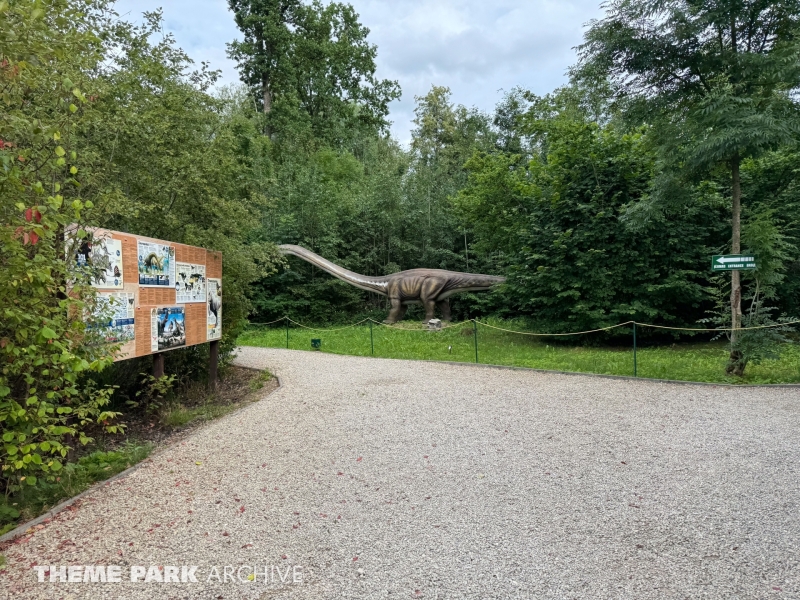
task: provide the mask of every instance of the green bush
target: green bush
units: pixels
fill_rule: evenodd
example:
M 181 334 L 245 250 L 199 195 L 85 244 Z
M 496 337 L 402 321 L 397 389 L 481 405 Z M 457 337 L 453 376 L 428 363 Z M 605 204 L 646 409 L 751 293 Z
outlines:
M 0 86 L 2 90 L 0 114 L 0 305 L 0 425 L 3 434 L 0 449 L 0 485 L 7 496 L 27 486 L 56 481 L 72 443 L 88 444 L 87 426 L 100 423 L 107 431 L 116 432 L 115 413 L 104 409 L 114 388 L 82 384 L 83 375 L 99 371 L 110 364 L 112 348 L 96 343 L 98 336 L 84 321 L 91 312 L 94 292 L 65 249 L 86 233 L 81 230 L 70 230 L 68 224 L 81 222 L 82 212 L 93 204 L 82 199 L 78 156 L 71 144 L 71 133 L 89 100 L 81 86 L 82 73 L 98 60 L 100 41 L 83 27 L 89 17 L 63 0 L 28 1 L 0 2 Z

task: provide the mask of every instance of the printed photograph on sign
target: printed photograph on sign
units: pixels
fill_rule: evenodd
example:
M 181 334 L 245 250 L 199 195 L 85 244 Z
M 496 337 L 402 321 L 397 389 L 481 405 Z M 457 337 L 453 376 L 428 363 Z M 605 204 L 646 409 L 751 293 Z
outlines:
M 176 301 L 180 303 L 204 302 L 206 299 L 206 288 L 205 265 L 199 265 L 176 262 Z
M 207 340 L 221 339 L 222 315 L 222 292 L 221 279 L 215 278 L 209 278 L 207 284 Z
M 138 263 L 139 285 L 158 287 L 175 285 L 175 273 L 174 248 L 170 246 L 139 240 L 137 245 L 138 253 Z
M 104 326 L 103 334 L 105 342 L 115 344 L 122 344 L 117 356 L 122 357 L 134 354 L 135 326 L 134 316 L 135 312 L 135 294 L 131 292 L 120 292 L 116 293 L 99 293 L 97 297 L 97 315 L 112 316 Z
M 91 284 L 96 287 L 106 289 L 122 289 L 123 285 L 122 241 L 109 238 L 93 239 L 91 234 L 78 243 L 75 253 L 75 259 L 79 267 L 91 267 L 94 274 Z
M 156 352 L 186 345 L 185 311 L 184 307 L 163 307 L 151 309 L 151 351 Z

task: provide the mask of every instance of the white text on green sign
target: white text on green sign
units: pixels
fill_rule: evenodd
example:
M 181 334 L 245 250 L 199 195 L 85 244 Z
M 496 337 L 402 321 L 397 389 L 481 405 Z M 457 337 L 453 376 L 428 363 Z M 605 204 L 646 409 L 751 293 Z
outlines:
M 714 255 L 712 258 L 712 270 L 748 270 L 757 268 L 756 257 L 752 255 L 738 255 Z

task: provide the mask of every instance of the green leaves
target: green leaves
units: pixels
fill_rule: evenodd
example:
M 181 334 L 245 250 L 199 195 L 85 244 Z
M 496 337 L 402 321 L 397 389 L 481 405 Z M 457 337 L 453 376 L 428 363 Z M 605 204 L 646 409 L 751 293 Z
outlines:
M 336 2 L 323 4 L 317 0 L 307 4 L 294 0 L 229 0 L 229 6 L 244 37 L 243 41 L 234 41 L 228 44 L 228 56 L 237 62 L 241 79 L 249 88 L 253 100 L 265 114 L 269 130 L 286 133 L 290 130 L 298 133 L 310 129 L 315 137 L 334 147 L 357 139 L 361 133 L 387 130 L 388 103 L 400 97 L 398 82 L 375 79 L 375 60 L 377 49 L 367 41 L 368 31 L 360 22 L 352 6 Z
M 72 81 L 87 81 L 87 73 L 97 73 L 102 49 L 96 30 L 102 20 L 99 6 L 66 0 L 19 0 L 6 6 L 0 25 L 0 42 L 3 114 L 0 124 L 0 214 L 4 215 L 0 230 L 0 317 L 0 429 L 3 433 L 3 444 L 0 448 L 0 480 L 5 494 L 53 480 L 51 454 L 66 455 L 65 436 L 81 437 L 81 430 L 103 413 L 109 423 L 117 414 L 101 409 L 109 403 L 110 390 L 85 385 L 86 374 L 109 362 L 102 349 L 92 344 L 82 319 L 96 291 L 76 280 L 72 261 L 64 261 L 65 242 L 70 242 L 67 226 L 74 222 L 77 210 L 87 206 L 80 197 L 81 183 L 75 176 L 83 167 L 75 150 L 69 152 L 71 163 L 67 170 L 67 148 L 81 147 L 75 136 L 93 116 L 89 110 L 77 111 L 77 104 L 87 103 L 84 94 Z

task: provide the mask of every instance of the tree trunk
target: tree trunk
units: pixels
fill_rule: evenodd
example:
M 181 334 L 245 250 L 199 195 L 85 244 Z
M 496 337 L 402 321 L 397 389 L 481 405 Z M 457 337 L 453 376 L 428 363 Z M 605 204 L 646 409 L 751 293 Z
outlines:
M 270 87 L 269 79 L 267 75 L 263 73 L 262 78 L 262 86 L 263 108 L 264 114 L 268 116 L 271 111 L 272 107 L 272 93 Z M 265 125 L 265 135 L 270 138 L 271 134 L 269 124 Z
M 269 79 L 266 75 L 262 75 L 262 86 L 263 106 L 263 110 L 265 114 L 269 114 L 271 112 L 272 104 L 272 95 L 269 83 Z
M 726 369 L 729 374 L 742 375 L 745 367 L 741 351 L 734 348 L 740 335 L 738 330 L 741 326 L 742 311 L 741 306 L 741 299 L 742 293 L 740 271 L 734 269 L 731 273 L 731 294 L 730 298 L 731 310 L 731 346 L 730 361 Z M 732 254 L 739 254 L 741 250 L 741 195 L 739 166 L 740 168 L 740 159 L 737 153 L 731 163 L 732 185 L 732 243 L 731 250 Z

